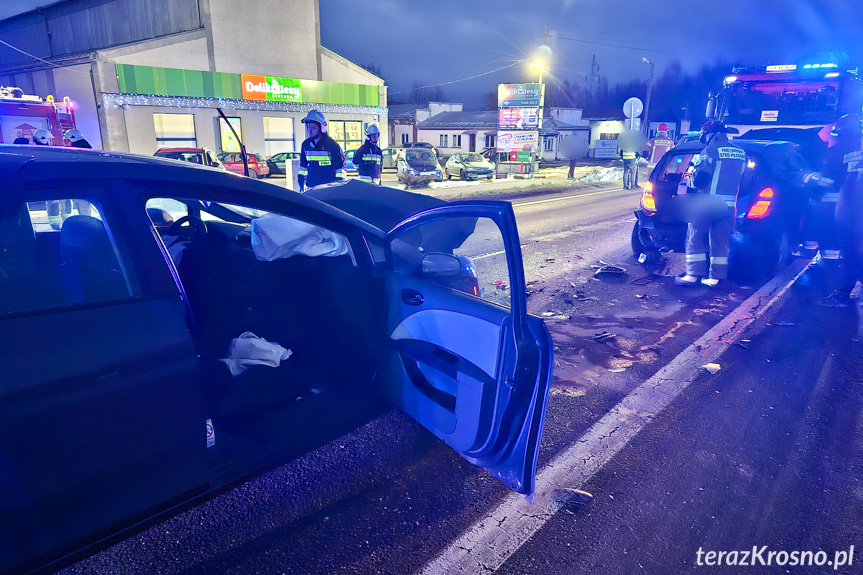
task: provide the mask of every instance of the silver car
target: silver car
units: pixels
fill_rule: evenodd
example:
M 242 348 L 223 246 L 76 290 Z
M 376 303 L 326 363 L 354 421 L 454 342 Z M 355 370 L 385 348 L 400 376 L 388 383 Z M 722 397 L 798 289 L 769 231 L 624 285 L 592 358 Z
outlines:
M 461 180 L 482 179 L 492 179 L 494 176 L 494 164 L 489 161 L 478 153 L 456 153 L 449 157 L 445 167 L 447 179 L 451 179 L 455 175 L 459 176 Z

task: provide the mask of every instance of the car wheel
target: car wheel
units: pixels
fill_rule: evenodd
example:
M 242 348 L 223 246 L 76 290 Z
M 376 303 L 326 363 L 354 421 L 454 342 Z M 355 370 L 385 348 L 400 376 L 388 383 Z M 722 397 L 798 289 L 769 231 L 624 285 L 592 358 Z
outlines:
M 642 229 L 638 222 L 635 222 L 631 235 L 631 249 L 634 257 L 637 259 L 644 253 L 650 256 L 655 252 L 658 254 L 656 247 L 649 243 L 646 243 L 642 237 Z
M 452 175 L 447 171 L 447 176 L 446 174 L 447 180 L 451 180 L 452 179 Z
M 259 177 L 256 171 L 250 169 L 249 172 L 249 177 L 252 179 L 256 179 Z
M 460 179 L 462 180 L 466 180 L 466 175 L 464 169 L 460 170 Z
M 766 277 L 771 278 L 775 276 L 785 267 L 790 263 L 793 257 L 792 254 L 793 249 L 790 233 L 785 229 L 781 234 L 771 249 L 764 255 L 762 268 L 763 273 Z

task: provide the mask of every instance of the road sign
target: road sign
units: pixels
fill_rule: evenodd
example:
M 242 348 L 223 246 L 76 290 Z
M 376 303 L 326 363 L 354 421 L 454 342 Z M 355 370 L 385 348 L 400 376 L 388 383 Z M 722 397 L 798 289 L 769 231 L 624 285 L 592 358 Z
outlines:
M 623 109 L 626 118 L 636 118 L 640 116 L 644 110 L 644 106 L 642 102 L 639 98 L 633 97 L 627 100 L 624 104 Z

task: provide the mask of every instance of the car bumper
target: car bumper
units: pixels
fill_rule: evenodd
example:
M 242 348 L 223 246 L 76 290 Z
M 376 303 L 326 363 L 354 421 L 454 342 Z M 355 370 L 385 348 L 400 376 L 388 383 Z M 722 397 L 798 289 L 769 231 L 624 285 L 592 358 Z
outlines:
M 684 252 L 688 225 L 684 222 L 668 222 L 657 218 L 655 214 L 649 213 L 642 209 L 638 209 L 634 213 L 636 217 L 641 239 L 644 244 L 655 249 Z M 735 223 L 735 229 L 730 240 L 730 250 L 745 249 L 752 252 L 757 252 L 768 249 L 775 243 L 777 235 L 775 222 L 768 220 L 749 220 L 744 217 L 738 217 Z

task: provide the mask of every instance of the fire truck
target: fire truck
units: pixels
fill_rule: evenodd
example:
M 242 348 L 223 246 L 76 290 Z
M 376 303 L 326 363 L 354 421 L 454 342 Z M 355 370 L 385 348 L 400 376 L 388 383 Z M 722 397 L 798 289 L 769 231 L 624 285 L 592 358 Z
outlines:
M 45 129 L 52 133 L 54 145 L 66 145 L 63 135 L 65 131 L 75 127 L 74 104 L 68 97 L 64 97 L 62 102 L 55 102 L 53 96 L 48 96 L 44 99 L 38 96 L 24 94 L 22 89 L 15 87 L 0 87 L 0 143 L 13 143 L 15 139 L 21 137 L 26 138 L 32 143 L 34 131 Z

